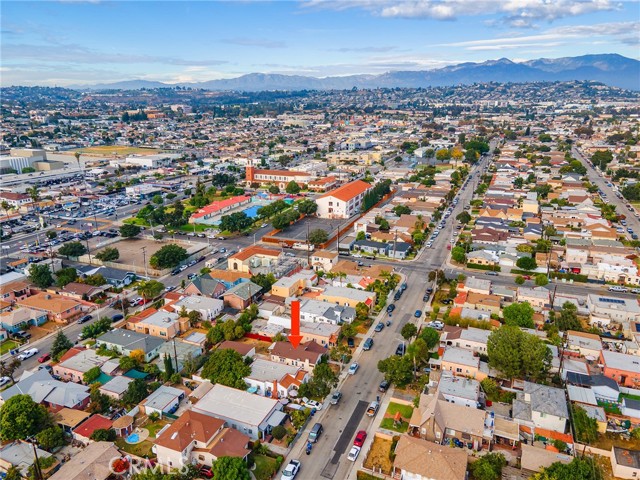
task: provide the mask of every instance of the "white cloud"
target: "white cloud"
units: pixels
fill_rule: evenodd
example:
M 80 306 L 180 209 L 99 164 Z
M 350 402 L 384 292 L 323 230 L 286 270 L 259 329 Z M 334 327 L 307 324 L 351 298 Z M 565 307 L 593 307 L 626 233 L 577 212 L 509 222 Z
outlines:
M 453 20 L 459 17 L 486 15 L 500 15 L 503 20 L 515 27 L 530 27 L 533 20 L 543 20 L 551 22 L 561 18 L 578 16 L 594 12 L 612 10 L 620 8 L 620 3 L 609 0 L 351 0 L 347 1 L 335 0 L 309 0 L 303 2 L 303 6 L 310 8 L 328 8 L 336 10 L 344 10 L 350 8 L 362 8 L 384 17 L 419 18 L 430 18 L 438 20 Z

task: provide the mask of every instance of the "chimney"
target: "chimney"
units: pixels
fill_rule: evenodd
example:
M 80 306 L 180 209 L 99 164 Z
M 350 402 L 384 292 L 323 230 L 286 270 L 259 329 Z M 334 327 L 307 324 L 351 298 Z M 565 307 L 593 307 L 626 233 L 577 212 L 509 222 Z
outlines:
M 272 394 L 272 398 L 277 399 L 278 397 L 277 385 L 277 381 L 274 380 L 273 383 Z

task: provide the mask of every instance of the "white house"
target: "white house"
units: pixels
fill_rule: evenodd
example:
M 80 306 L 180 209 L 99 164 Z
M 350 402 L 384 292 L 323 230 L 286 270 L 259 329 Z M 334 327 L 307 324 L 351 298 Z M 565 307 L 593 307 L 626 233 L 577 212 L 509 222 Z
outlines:
M 513 418 L 532 425 L 562 433 L 565 432 L 567 421 L 569 417 L 564 390 L 556 388 L 525 381 L 523 391 L 517 393 L 517 397 L 513 402 Z
M 364 195 L 373 187 L 369 184 L 361 180 L 355 180 L 325 194 L 315 199 L 318 206 L 317 215 L 322 218 L 337 219 L 347 219 L 356 214 L 361 212 Z

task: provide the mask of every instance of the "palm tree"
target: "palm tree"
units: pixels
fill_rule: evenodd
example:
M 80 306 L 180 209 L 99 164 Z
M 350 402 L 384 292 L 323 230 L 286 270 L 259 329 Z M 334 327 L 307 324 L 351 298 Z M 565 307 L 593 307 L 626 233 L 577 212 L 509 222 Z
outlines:
M 154 298 L 160 295 L 164 288 L 164 284 L 155 280 L 150 280 L 140 284 L 137 288 L 137 293 L 142 296 L 145 300 L 145 302 L 150 299 Z
M 0 203 L 0 207 L 5 211 L 6 218 L 9 219 L 9 211 L 13 209 L 13 206 L 10 204 L 5 200 L 4 200 Z
M 30 197 L 34 205 L 38 203 L 40 199 L 40 194 L 39 189 L 37 185 L 33 185 L 33 186 L 27 189 L 26 192 Z

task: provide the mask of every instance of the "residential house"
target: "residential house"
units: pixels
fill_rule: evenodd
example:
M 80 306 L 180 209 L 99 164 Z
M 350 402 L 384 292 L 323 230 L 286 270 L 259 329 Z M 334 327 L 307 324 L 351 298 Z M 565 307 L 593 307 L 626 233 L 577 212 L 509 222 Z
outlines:
M 127 328 L 141 334 L 151 335 L 166 340 L 171 339 L 183 332 L 189 329 L 189 321 L 187 317 L 181 318 L 178 313 L 172 312 L 165 310 L 160 310 L 150 309 L 151 313 L 150 315 L 142 317 L 135 315 L 127 320 Z M 194 297 L 198 299 L 203 297 Z
M 361 180 L 355 180 L 324 194 L 316 199 L 318 207 L 316 215 L 322 218 L 348 219 L 361 211 L 364 197 L 367 192 L 372 189 L 371 185 Z
M 323 323 L 300 322 L 300 334 L 302 337 L 301 343 L 305 343 L 313 341 L 324 347 L 331 347 L 337 345 L 341 327 L 338 325 Z
M 277 400 L 253 394 L 216 383 L 192 408 L 194 412 L 204 414 L 225 421 L 228 426 L 248 436 L 253 440 L 262 439 L 269 435 L 274 427 L 281 424 L 287 416 L 283 411 L 283 404 Z
M 51 293 L 39 292 L 39 293 L 23 299 L 16 302 L 17 305 L 47 314 L 49 320 L 59 323 L 68 323 L 82 314 L 82 304 L 76 300 Z
M 77 282 L 70 282 L 61 289 L 59 293 L 60 295 L 70 297 L 79 300 L 92 300 L 103 293 L 110 286 L 94 286 Z
M 133 351 L 140 350 L 144 352 L 145 356 L 144 361 L 147 362 L 158 356 L 160 348 L 165 341 L 158 337 L 119 328 L 107 332 L 96 339 L 96 347 L 104 346 L 107 348 L 112 349 L 123 355 L 129 356 Z
M 325 286 L 324 291 L 316 298 L 319 300 L 352 307 L 355 308 L 358 303 L 363 303 L 370 308 L 375 304 L 376 296 L 375 292 L 364 291 L 346 287 Z
M 226 456 L 244 458 L 251 452 L 249 445 L 252 439 L 236 430 L 228 428 L 226 421 L 195 411 L 187 410 L 174 422 L 164 429 L 154 441 L 153 451 L 156 455 L 158 463 L 167 469 L 175 469 L 187 464 L 197 463 L 203 465 L 211 466 L 218 458 Z
M 198 342 L 190 342 L 183 338 L 175 338 L 170 342 L 166 342 L 160 346 L 158 358 L 153 361 L 163 373 L 165 370 L 165 365 L 164 360 L 166 356 L 170 358 L 175 372 L 180 372 L 187 361 L 198 359 L 204 352 L 204 346 Z
M 603 366 L 603 375 L 612 379 L 622 386 L 632 388 L 640 388 L 640 357 L 608 350 L 602 350 L 600 354 L 600 362 Z
M 48 317 L 47 313 L 29 308 L 19 308 L 1 312 L 0 313 L 0 328 L 12 334 L 19 332 L 31 326 L 39 326 L 43 324 L 47 321 Z
M 81 410 L 66 408 L 62 408 L 53 415 L 53 422 L 60 427 L 65 433 L 70 435 L 72 431 L 84 421 L 92 415 L 89 413 Z
M 30 478 L 31 476 L 29 471 L 33 466 L 35 462 L 34 449 L 38 459 L 41 460 L 51 458 L 52 454 L 35 446 L 32 443 L 21 440 L 17 440 L 0 447 L 0 472 L 4 473 L 1 477 L 6 478 L 6 475 L 11 468 L 15 468 L 19 471 L 23 478 Z
M 19 300 L 22 300 L 30 295 L 30 289 L 29 284 L 23 281 L 19 280 L 9 281 L 9 282 L 0 284 L 0 300 L 12 304 Z
M 588 357 L 593 361 L 599 359 L 602 349 L 602 342 L 599 335 L 583 332 L 569 330 L 566 337 L 567 341 L 567 349 L 570 351 L 577 351 L 582 357 Z
M 471 378 L 476 379 L 480 381 L 487 377 L 487 374 L 481 370 L 481 365 L 480 358 L 475 356 L 473 352 L 462 348 L 452 347 L 448 347 L 443 354 L 441 361 L 441 368 L 443 372 L 446 371 L 452 372 L 456 376 Z
M 617 404 L 620 396 L 620 387 L 617 382 L 613 379 L 603 375 L 592 375 L 568 372 L 566 376 L 566 380 L 568 384 L 583 387 L 590 388 L 597 400 L 606 403 L 613 403 Z
M 96 274 L 102 275 L 107 282 L 109 284 L 117 288 L 123 288 L 134 282 L 136 278 L 135 272 L 126 271 L 111 267 L 102 266 L 96 267 L 88 266 L 80 267 L 76 268 L 80 276 L 88 276 Z
M 344 323 L 350 323 L 354 320 L 356 315 L 355 308 L 348 306 L 338 305 L 324 301 L 320 301 L 313 299 L 302 299 L 300 307 L 300 317 L 301 321 L 310 322 L 319 322 L 337 325 Z
M 122 375 L 116 375 L 114 377 L 99 388 L 99 392 L 113 399 L 118 401 L 122 399 L 127 390 L 130 383 L 133 382 L 133 379 Z
M 212 224 L 221 218 L 226 213 L 245 205 L 251 204 L 251 196 L 247 195 L 241 195 L 221 200 L 215 201 L 208 205 L 199 209 L 189 217 L 189 224 Z
M 83 375 L 88 371 L 96 367 L 100 368 L 104 363 L 111 359 L 110 357 L 98 355 L 95 350 L 76 347 L 72 347 L 60 358 L 59 362 L 53 365 L 53 373 L 63 380 L 78 383 L 83 383 Z
M 550 295 L 549 290 L 543 287 L 534 287 L 532 288 L 520 286 L 517 290 L 517 301 L 520 303 L 528 302 L 534 309 L 539 310 L 547 307 L 550 303 Z
M 488 312 L 488 313 L 498 315 L 501 313 L 501 298 L 497 295 L 490 294 L 490 295 L 481 294 L 473 292 L 461 295 L 466 295 L 462 307 Z M 456 298 L 456 305 L 458 301 Z
M 441 345 L 449 347 L 453 347 L 468 350 L 476 354 L 487 354 L 487 345 L 489 336 L 492 331 L 471 327 L 465 329 L 453 327 L 447 327 L 441 336 Z
M 450 448 L 407 435 L 401 435 L 395 449 L 395 457 L 393 463 L 393 478 L 398 478 L 410 480 L 466 480 L 467 454 L 463 450 Z
M 241 342 L 226 340 L 219 345 L 218 349 L 231 349 L 237 352 L 245 358 L 254 358 L 256 353 L 255 348 L 253 345 Z
M 28 371 L 24 371 L 17 383 L 6 389 L 0 392 L 0 406 L 13 396 L 25 394 L 31 396 L 34 402 L 42 404 L 48 408 L 51 412 L 56 412 L 64 408 L 69 408 L 82 410 L 88 406 L 90 400 L 89 387 L 73 383 L 64 382 L 54 379 L 48 371 L 43 369 L 34 372 Z
M 301 271 L 290 276 L 286 276 L 279 279 L 272 285 L 271 295 L 286 298 L 298 296 L 302 294 L 306 290 L 317 284 L 318 280 L 318 276 L 315 272 L 305 271 Z
M 468 292 L 472 292 L 485 295 L 489 295 L 491 292 L 491 281 L 486 279 L 478 278 L 474 276 L 468 276 L 463 282 L 458 284 L 458 291 Z
M 447 372 L 443 372 L 437 386 L 437 395 L 449 402 L 458 405 L 474 408 L 478 408 L 482 405 L 481 401 L 484 397 L 480 388 L 480 382 L 473 379 L 456 377 Z
M 278 362 L 297 367 L 301 367 L 307 372 L 311 373 L 317 363 L 319 363 L 323 357 L 327 355 L 327 349 L 313 341 L 305 343 L 300 343 L 296 349 L 292 344 L 288 342 L 277 341 L 270 345 L 269 350 L 270 357 L 273 362 Z
M 332 271 L 333 267 L 338 263 L 339 257 L 338 252 L 332 252 L 325 250 L 317 250 L 311 254 L 311 262 L 312 268 L 316 271 L 321 271 L 328 272 Z
M 516 399 L 513 400 L 513 418 L 534 426 L 562 433 L 565 432 L 567 423 L 569 416 L 564 390 L 560 389 L 525 381 L 523 391 L 516 394 Z
M 497 267 L 500 261 L 500 259 L 494 252 L 486 250 L 478 250 L 467 253 L 467 263 L 474 265 L 484 265 L 488 266 Z
M 206 274 L 202 275 L 198 275 L 188 282 L 183 291 L 184 295 L 196 295 L 214 298 L 219 298 L 226 291 L 227 287 L 223 282 L 214 278 L 211 278 L 210 274 Z
M 161 417 L 165 414 L 172 414 L 177 410 L 180 403 L 185 397 L 185 391 L 177 388 L 171 387 L 166 385 L 162 385 L 145 398 L 139 405 L 142 412 L 148 416 L 156 413 Z
M 259 358 L 253 361 L 251 365 L 251 373 L 244 379 L 248 386 L 248 392 L 273 398 L 289 398 L 291 392 L 295 396 L 300 385 L 308 380 L 309 374 L 299 367 Z
M 629 479 L 635 479 L 640 478 L 640 451 L 613 446 L 611 457 L 610 455 L 613 476 L 616 478 Z
M 587 306 L 591 315 L 591 321 L 599 321 L 606 324 L 610 321 L 621 322 L 640 321 L 640 306 L 635 298 L 610 297 L 599 294 L 587 294 Z
M 269 273 L 273 267 L 277 264 L 282 255 L 282 251 L 280 250 L 254 245 L 245 248 L 227 258 L 228 269 L 232 271 L 239 271 L 255 275 L 266 269 L 266 273 Z
M 91 435 L 97 430 L 108 430 L 112 428 L 113 422 L 110 418 L 99 414 L 95 414 L 83 422 L 73 430 L 72 435 L 73 439 L 81 443 L 86 446 L 92 442 Z
M 225 292 L 223 294 L 224 303 L 230 307 L 239 310 L 243 310 L 249 307 L 261 294 L 262 288 L 250 281 L 247 281 L 236 285 L 230 288 Z
M 209 272 L 209 276 L 214 279 L 220 282 L 224 285 L 226 289 L 230 288 L 241 283 L 250 281 L 251 275 L 244 272 L 215 269 L 215 268 Z
M 353 246 L 353 249 L 368 253 L 370 255 L 381 255 L 386 256 L 389 254 L 389 250 L 392 245 L 386 243 L 368 240 L 356 240 Z
M 532 473 L 539 472 L 557 462 L 568 464 L 575 458 L 573 456 L 557 452 L 556 450 L 547 450 L 547 449 L 523 443 L 519 445 L 522 450 L 521 463 L 521 467 L 524 475 L 532 476 Z

